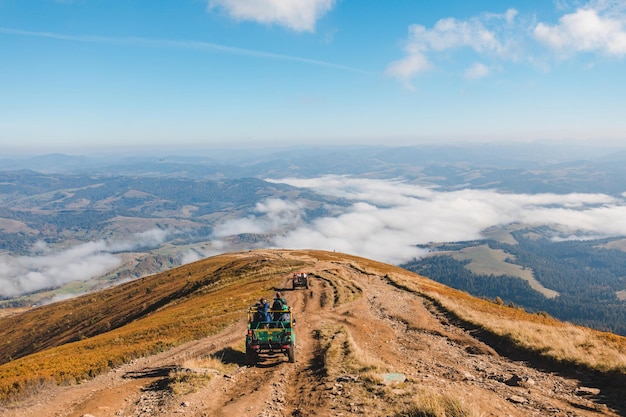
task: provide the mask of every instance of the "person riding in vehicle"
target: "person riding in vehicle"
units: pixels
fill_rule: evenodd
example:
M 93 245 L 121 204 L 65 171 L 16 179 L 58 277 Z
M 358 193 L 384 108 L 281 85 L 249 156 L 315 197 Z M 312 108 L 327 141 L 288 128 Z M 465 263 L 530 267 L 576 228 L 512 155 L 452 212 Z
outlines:
M 269 322 L 272 318 L 269 312 L 270 306 L 270 305 L 265 298 L 261 298 L 258 305 L 257 310 L 259 314 L 259 321 L 265 322 Z
M 273 316 L 274 321 L 279 321 L 282 313 L 283 307 L 285 307 L 288 305 L 286 300 L 282 295 L 280 292 L 276 292 L 275 297 L 272 304 Z
M 289 307 L 286 305 L 285 304 L 282 308 L 282 310 L 279 314 L 278 322 L 279 321 L 280 321 L 284 323 L 289 323 L 290 321 L 290 314 Z

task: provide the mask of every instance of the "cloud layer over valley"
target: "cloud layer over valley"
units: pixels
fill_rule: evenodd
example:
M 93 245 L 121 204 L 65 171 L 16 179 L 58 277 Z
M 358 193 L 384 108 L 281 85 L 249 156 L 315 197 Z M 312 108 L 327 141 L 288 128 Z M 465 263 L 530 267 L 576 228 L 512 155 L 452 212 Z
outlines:
M 265 199 L 256 204 L 253 214 L 213 224 L 212 234 L 200 243 L 180 246 L 181 253 L 172 254 L 183 263 L 189 263 L 218 253 L 266 247 L 297 249 L 318 249 L 348 253 L 394 264 L 400 264 L 425 255 L 428 250 L 417 246 L 435 242 L 465 241 L 483 238 L 483 232 L 490 227 L 519 223 L 535 226 L 549 225 L 560 233 L 554 239 L 587 239 L 620 236 L 626 236 L 626 206 L 624 198 L 601 194 L 578 193 L 562 194 L 526 194 L 504 193 L 493 190 L 464 189 L 456 191 L 444 191 L 403 181 L 352 178 L 347 176 L 326 176 L 312 179 L 275 179 L 270 182 L 292 185 L 325 196 L 341 198 L 344 204 L 309 207 L 312 202 L 272 198 Z M 122 264 L 121 252 L 150 250 L 178 235 L 175 230 L 154 229 L 130 236 L 126 241 L 95 241 L 58 251 L 41 242 L 35 245 L 30 256 L 0 256 L 0 296 L 9 297 L 59 286 L 70 282 L 88 280 L 109 273 Z M 326 215 L 310 218 L 313 209 Z
M 75 281 L 83 281 L 100 276 L 119 266 L 122 262 L 121 257 L 115 253 L 156 247 L 166 239 L 168 232 L 160 229 L 154 229 L 135 234 L 123 241 L 111 242 L 103 240 L 81 244 L 65 250 L 57 251 L 51 249 L 45 242 L 39 241 L 32 249 L 33 255 L 16 257 L 6 256 L 0 256 L 0 296 L 10 297 L 55 287 Z
M 257 207 L 258 215 L 230 221 L 217 228 L 214 237 L 219 240 L 227 236 L 229 232 L 244 233 L 274 233 L 272 245 L 283 248 L 311 248 L 340 251 L 390 263 L 402 263 L 423 255 L 425 250 L 415 246 L 421 244 L 479 239 L 482 231 L 490 227 L 518 222 L 531 225 L 550 225 L 563 231 L 562 238 L 579 239 L 626 235 L 626 206 L 624 200 L 602 194 L 506 194 L 491 190 L 466 189 L 452 192 L 441 192 L 434 189 L 398 181 L 369 180 L 335 176 L 310 179 L 282 179 L 273 181 L 309 189 L 321 194 L 345 198 L 354 202 L 348 207 L 332 207 L 336 215 L 307 220 L 302 203 L 279 200 L 269 200 Z

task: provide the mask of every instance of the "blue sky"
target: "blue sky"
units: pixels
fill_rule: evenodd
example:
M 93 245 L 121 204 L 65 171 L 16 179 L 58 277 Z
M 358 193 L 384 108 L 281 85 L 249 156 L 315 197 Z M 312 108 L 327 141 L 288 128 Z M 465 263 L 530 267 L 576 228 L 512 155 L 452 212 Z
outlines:
M 0 0 L 0 152 L 66 152 L 105 149 L 217 146 L 258 146 L 264 144 L 412 144 L 451 141 L 544 141 L 568 139 L 625 141 L 626 135 L 626 0 L 425 1 L 397 0 Z

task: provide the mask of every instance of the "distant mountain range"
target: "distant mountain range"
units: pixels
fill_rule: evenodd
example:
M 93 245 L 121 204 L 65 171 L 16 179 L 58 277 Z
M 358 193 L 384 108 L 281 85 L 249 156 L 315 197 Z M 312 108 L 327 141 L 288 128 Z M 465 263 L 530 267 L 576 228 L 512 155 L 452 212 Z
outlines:
M 407 147 L 355 146 L 331 146 L 258 149 L 210 149 L 182 154 L 151 151 L 140 154 L 103 154 L 84 156 L 57 154 L 26 156 L 0 159 L 0 171 L 28 169 L 43 173 L 116 176 L 148 176 L 211 180 L 222 179 L 303 177 L 308 178 L 332 174 L 376 178 L 398 178 L 449 189 L 470 188 L 487 188 L 513 192 L 555 192 L 559 193 L 580 192 L 593 192 L 614 195 L 624 192 L 622 179 L 626 173 L 626 148 L 613 148 L 585 143 L 541 144 L 487 144 L 429 145 Z
M 0 260 L 3 264 L 1 307 L 24 306 L 60 299 L 151 274 L 222 252 L 272 246 L 276 235 L 290 229 L 288 209 L 268 217 L 273 224 L 262 230 L 252 227 L 240 231 L 232 221 L 246 222 L 254 217 L 270 201 L 297 203 L 307 224 L 312 226 L 318 218 L 331 218 L 353 203 L 348 199 L 272 181 L 281 178 L 313 178 L 331 175 L 370 179 L 397 180 L 444 192 L 468 189 L 533 195 L 539 193 L 594 193 L 621 198 L 626 189 L 626 151 L 592 146 L 462 144 L 406 147 L 296 147 L 285 149 L 209 150 L 189 155 L 180 154 L 106 155 L 77 156 L 58 154 L 0 159 Z M 504 225 L 483 231 L 484 239 L 465 242 L 433 242 L 422 247 L 431 255 L 406 263 L 405 267 L 475 295 L 491 298 L 601 329 L 626 335 L 626 278 L 623 236 L 616 236 L 561 242 L 567 231 L 533 225 Z

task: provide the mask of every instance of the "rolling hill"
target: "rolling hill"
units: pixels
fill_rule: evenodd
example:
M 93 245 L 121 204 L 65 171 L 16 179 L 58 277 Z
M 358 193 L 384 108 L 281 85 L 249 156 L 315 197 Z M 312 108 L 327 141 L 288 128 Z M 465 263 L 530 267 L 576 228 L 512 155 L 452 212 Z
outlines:
M 401 265 L 408 270 L 425 275 L 443 284 L 468 292 L 476 297 L 499 298 L 503 303 L 521 306 L 528 311 L 537 312 L 543 311 L 561 320 L 626 336 L 626 304 L 620 298 L 626 272 L 626 252 L 621 250 L 622 238 L 554 241 L 550 237 L 550 230 L 516 225 L 517 230 L 508 233 L 509 242 L 493 239 L 429 245 L 431 251 L 429 256 Z
M 613 416 L 626 414 L 626 338 L 558 321 L 544 314 L 534 314 L 473 297 L 398 267 L 340 253 L 308 250 L 258 250 L 220 255 L 76 298 L 0 317 L 0 415 L 9 417 L 40 416 L 177 416 L 304 416 L 361 414 L 387 416 L 519 416 L 544 415 Z M 296 364 L 291 364 L 281 355 L 262 358 L 258 366 L 246 367 L 244 343 L 246 309 L 262 296 L 270 298 L 275 290 L 283 290 L 297 317 Z M 311 272 L 311 289 L 290 290 L 289 276 L 300 270 Z
M 331 175 L 404 182 L 448 194 L 461 190 L 496 190 L 500 193 L 523 194 L 519 200 L 533 200 L 543 193 L 557 194 L 557 201 L 571 193 L 607 194 L 601 200 L 623 198 L 624 152 L 599 148 L 581 148 L 510 145 L 494 146 L 339 147 L 328 146 L 254 150 L 214 150 L 187 156 L 145 154 L 125 157 L 118 155 L 82 157 L 57 154 L 21 159 L 9 158 L 0 160 L 0 265 L 0 315 L 4 308 L 27 307 L 67 298 L 167 270 L 213 254 L 267 247 L 311 247 L 341 250 L 391 262 L 476 296 L 499 299 L 532 312 L 544 311 L 558 319 L 626 336 L 626 296 L 624 234 L 619 221 L 605 222 L 602 206 L 574 209 L 572 216 L 595 213 L 601 217 L 595 222 L 581 221 L 580 225 L 600 224 L 602 231 L 577 230 L 576 224 L 498 223 L 469 236 L 445 235 L 443 228 L 453 233 L 461 212 L 452 209 L 435 237 L 428 236 L 429 226 L 413 230 L 404 251 L 413 252 L 415 244 L 435 255 L 391 261 L 388 254 L 365 252 L 371 245 L 352 248 L 354 227 L 344 227 L 339 235 L 343 245 L 337 247 L 335 229 L 328 227 L 322 236 L 309 232 L 323 222 L 348 222 L 359 208 L 346 192 L 324 194 L 309 188 L 275 182 L 271 178 L 318 178 Z M 367 236 L 377 240 L 407 232 L 404 227 L 396 228 L 389 210 L 396 204 L 390 200 L 382 203 L 366 202 L 379 208 L 367 217 L 384 225 Z M 429 209 L 402 212 L 403 219 L 424 218 Z M 93 256 L 74 256 L 81 251 Z

